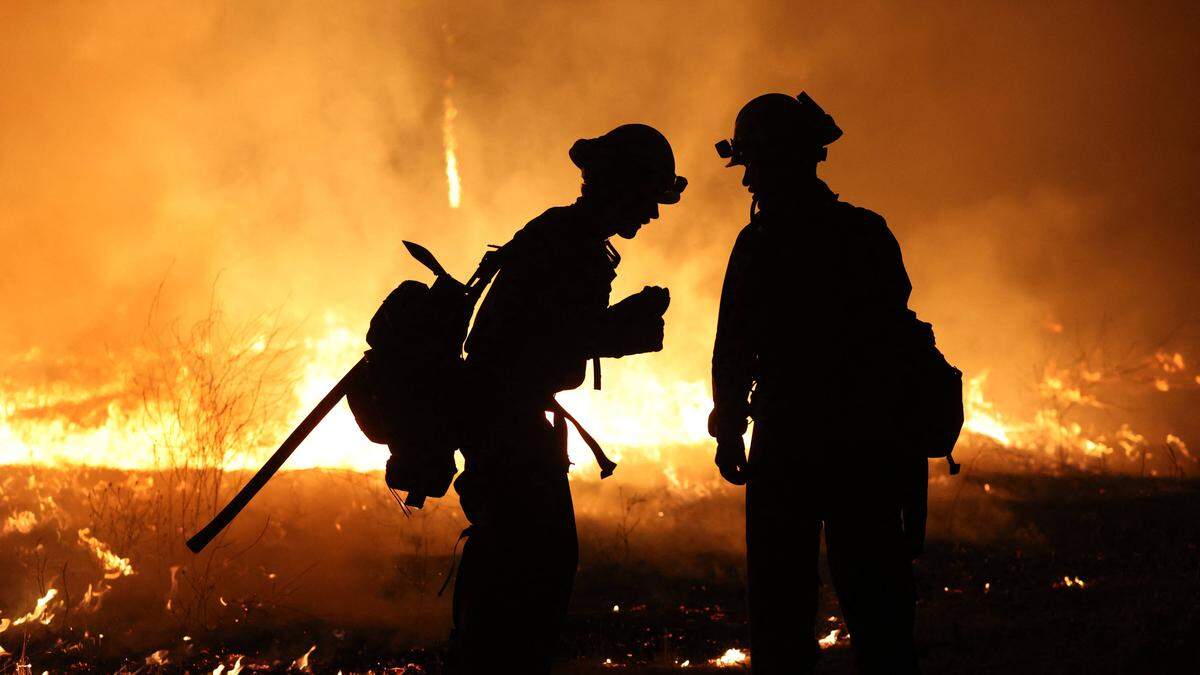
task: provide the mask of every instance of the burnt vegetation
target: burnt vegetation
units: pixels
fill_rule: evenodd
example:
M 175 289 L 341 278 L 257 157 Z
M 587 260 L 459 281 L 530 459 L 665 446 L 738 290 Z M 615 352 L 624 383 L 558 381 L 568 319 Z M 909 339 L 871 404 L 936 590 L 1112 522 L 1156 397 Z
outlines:
M 295 371 L 292 335 L 270 316 L 235 326 L 214 309 L 205 320 L 184 329 L 171 325 L 147 334 L 145 366 L 133 376 L 158 467 L 153 470 L 28 466 L 0 467 L 0 610 L 0 674 L 25 666 L 53 672 L 230 672 L 255 671 L 441 672 L 449 623 L 449 595 L 439 593 L 451 568 L 453 544 L 465 523 L 452 495 L 406 516 L 376 474 L 324 469 L 281 473 L 225 535 L 196 557 L 182 543 L 248 476 L 226 468 L 236 459 L 253 466 L 240 452 L 277 436 L 279 420 L 295 405 L 288 373 Z M 1096 348 L 1054 354 L 1029 379 L 1035 412 L 1021 420 L 1004 418 L 983 397 L 968 407 L 976 425 L 959 448 L 964 474 L 950 479 L 941 463 L 933 463 L 928 547 L 917 568 L 920 598 L 918 635 L 925 673 L 1189 671 L 1199 666 L 1196 607 L 1200 607 L 1200 489 L 1194 461 L 1182 440 L 1134 432 L 1124 420 L 1141 409 L 1127 390 L 1185 391 L 1193 376 L 1178 354 L 1157 346 L 1114 361 Z M 741 493 L 717 482 L 705 447 L 662 448 L 680 463 L 670 471 L 636 456 L 623 461 L 618 481 L 573 480 L 581 543 L 581 565 L 564 640 L 563 672 L 702 670 L 745 667 L 746 628 Z M 822 589 L 823 672 L 848 672 L 851 666 L 844 622 L 828 584 Z M 519 668 L 520 645 L 499 657 Z
M 181 559 L 160 561 L 153 537 L 115 537 L 95 513 L 93 492 L 103 489 L 136 511 L 158 498 L 140 486 L 163 474 L 92 469 L 53 470 L 12 467 L 2 473 L 6 510 L 36 514 L 34 525 L 6 527 L 0 576 L 14 581 L 0 591 L 9 624 L 56 588 L 42 615 L 0 633 L 7 654 L 0 666 L 10 673 L 22 659 L 40 670 L 210 672 L 223 664 L 284 671 L 315 645 L 307 662 L 314 671 L 366 672 L 417 664 L 413 672 L 439 672 L 448 620 L 448 596 L 437 596 L 450 564 L 451 544 L 464 523 L 450 499 L 405 518 L 373 475 L 320 470 L 285 472 L 238 523 L 202 578 Z M 918 566 L 920 637 L 925 672 L 1181 672 L 1197 666 L 1200 549 L 1200 483 L 1080 472 L 1065 476 L 990 471 L 931 482 L 930 543 Z M 742 557 L 738 541 L 741 501 L 731 489 L 699 497 L 650 484 L 636 506 L 646 514 L 636 528 L 620 523 L 627 506 L 618 490 L 595 483 L 577 484 L 583 560 L 566 632 L 566 672 L 590 672 L 617 665 L 635 673 L 709 667 L 729 649 L 746 647 Z M 77 531 L 88 526 L 134 569 L 125 576 L 80 542 Z M 823 650 L 822 672 L 847 672 L 851 663 L 843 634 Z M 824 586 L 821 624 L 845 633 L 836 601 Z M 520 647 L 502 657 L 519 665 Z

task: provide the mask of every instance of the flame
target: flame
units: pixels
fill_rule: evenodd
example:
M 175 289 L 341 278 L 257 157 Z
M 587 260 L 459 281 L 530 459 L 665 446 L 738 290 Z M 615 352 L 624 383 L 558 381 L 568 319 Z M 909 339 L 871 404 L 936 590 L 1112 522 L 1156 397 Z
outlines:
M 165 607 L 168 612 L 172 609 L 174 596 L 178 588 L 178 582 L 177 575 L 182 566 L 178 565 L 173 565 L 169 567 L 170 577 L 170 585 Z
M 840 633 L 840 629 L 832 629 L 828 635 L 818 640 L 818 644 L 821 649 L 827 649 L 836 645 Z
M 968 380 L 965 401 L 965 416 L 964 431 L 1010 448 L 1028 450 L 1042 449 L 1047 454 L 1063 451 L 1077 453 L 1085 457 L 1101 458 L 1114 454 L 1119 447 L 1127 458 L 1133 458 L 1142 453 L 1149 458 L 1149 446 L 1145 436 L 1134 431 L 1126 421 L 1110 434 L 1096 432 L 1068 418 L 1072 410 L 1083 408 L 1108 409 L 1108 405 L 1086 388 L 1100 382 L 1114 379 L 1084 365 L 1074 369 L 1059 368 L 1049 363 L 1036 387 L 1039 406 L 1031 419 L 1021 422 L 1012 421 L 997 412 L 993 403 L 986 398 L 984 388 L 988 373 L 984 371 Z M 1168 355 L 1159 353 L 1154 360 L 1164 371 L 1179 374 L 1185 363 L 1182 355 L 1175 353 Z M 1168 448 L 1195 462 L 1182 439 L 1173 434 L 1168 434 L 1165 441 Z M 1156 388 L 1163 391 L 1170 390 L 1171 384 L 1161 377 L 1155 377 Z
M 1011 445 L 1012 441 L 1008 435 L 1009 427 L 995 411 L 992 403 L 985 398 L 983 388 L 988 376 L 988 371 L 984 370 L 974 377 L 968 380 L 967 392 L 964 402 L 964 430 L 976 434 L 989 438 L 1005 446 Z
M 24 534 L 28 534 L 37 523 L 36 515 L 30 511 L 26 511 L 14 512 L 5 522 L 3 529 L 3 533 L 7 534 L 15 531 Z
M 443 99 L 443 142 L 445 157 L 448 202 L 451 209 L 456 209 L 460 206 L 461 198 L 461 186 L 458 168 L 457 151 L 457 141 L 454 126 L 458 113 L 452 97 L 454 78 L 452 74 L 445 79 L 445 93 Z
M 32 463 L 55 466 L 79 464 L 126 469 L 161 469 L 154 446 L 163 426 L 180 426 L 169 413 L 152 420 L 146 408 L 157 404 L 138 395 L 132 371 L 154 355 L 137 353 L 110 375 L 111 380 L 88 386 L 59 384 L 38 388 L 0 390 L 0 463 Z M 691 463 L 710 461 L 706 420 L 711 404 L 708 382 L 676 378 L 668 365 L 649 358 L 617 361 L 606 371 L 604 390 L 596 391 L 586 387 L 560 394 L 558 398 L 598 438 L 615 461 L 631 459 L 657 465 L 672 491 L 699 496 L 714 488 L 691 479 L 681 470 Z M 1114 432 L 1102 433 L 1075 420 L 1075 410 L 1090 409 L 1114 410 L 1097 395 L 1099 383 L 1111 387 L 1121 376 L 1085 364 L 1063 369 L 1050 363 L 1032 391 L 1036 409 L 1024 418 L 1002 413 L 987 395 L 988 371 L 984 369 L 965 381 L 964 443 L 994 443 L 1007 448 L 1060 456 L 1103 458 L 1119 451 L 1127 458 L 1149 457 L 1149 440 L 1125 422 Z M 218 459 L 227 470 L 254 469 L 360 357 L 364 347 L 362 331 L 334 312 L 327 312 L 316 330 L 281 347 L 256 334 L 229 349 L 266 350 L 287 348 L 294 356 L 298 377 L 292 386 L 289 411 L 238 442 L 233 453 Z M 285 464 L 285 470 L 324 467 L 368 471 L 382 470 L 388 457 L 387 447 L 366 441 L 345 404 L 338 404 Z M 1171 386 L 1190 386 L 1193 374 L 1182 371 L 1187 362 L 1181 354 L 1165 352 L 1144 361 L 1154 378 L 1171 378 Z M 569 449 L 573 478 L 591 480 L 596 474 L 589 450 L 571 427 Z M 44 516 L 33 510 L 10 513 L 0 526 L 4 532 L 29 533 Z M 1180 437 L 1172 434 L 1165 443 L 1175 455 L 1195 460 Z M 23 357 L 37 362 L 45 355 L 33 349 Z M 45 496 L 42 511 L 56 507 Z M 86 416 L 73 414 L 82 406 L 91 410 Z
M 309 657 L 316 650 L 316 645 L 312 645 L 309 650 L 292 662 L 288 669 L 289 671 L 293 670 L 297 670 L 305 672 L 312 672 L 309 663 Z
M 78 531 L 79 541 L 90 549 L 99 559 L 105 570 L 104 579 L 113 579 L 134 574 L 134 570 L 128 558 L 121 558 L 110 550 L 107 544 L 95 538 L 90 536 L 90 528 L 83 528 Z
M 1169 353 L 1159 350 L 1155 355 L 1155 359 L 1164 373 L 1178 373 L 1185 369 L 1185 360 L 1182 354 L 1178 352 Z
M 44 624 L 49 624 L 55 616 L 47 610 L 52 600 L 57 596 L 58 592 L 56 588 L 49 588 L 43 596 L 36 601 L 35 608 L 31 611 L 23 616 L 11 621 L 8 619 L 0 619 L 0 634 L 11 626 L 20 625 L 31 622 L 38 622 Z
M 723 655 L 709 662 L 719 667 L 729 667 L 743 665 L 747 660 L 749 655 L 745 651 L 735 648 L 729 648 Z
M 634 452 L 641 459 L 657 463 L 664 461 L 663 450 L 674 446 L 707 444 L 710 440 L 707 433 L 707 417 L 712 405 L 707 383 L 695 381 L 671 381 L 645 363 L 629 362 L 605 371 L 604 389 L 598 391 L 585 387 L 558 394 L 557 399 L 577 417 L 595 437 L 601 440 L 615 462 Z M 573 464 L 572 470 L 588 475 L 593 474 L 591 452 L 570 426 L 569 456 Z M 665 471 L 672 468 L 668 462 Z

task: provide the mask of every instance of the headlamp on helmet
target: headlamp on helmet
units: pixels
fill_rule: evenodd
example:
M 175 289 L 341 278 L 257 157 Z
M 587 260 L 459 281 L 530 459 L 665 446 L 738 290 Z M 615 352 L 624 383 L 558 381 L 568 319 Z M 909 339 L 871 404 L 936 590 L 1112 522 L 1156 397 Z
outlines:
M 826 157 L 825 147 L 840 138 L 843 132 L 834 121 L 807 93 L 802 91 L 796 98 L 783 94 L 768 94 L 757 97 L 746 104 L 738 114 L 733 138 L 719 141 L 715 146 L 718 156 L 729 161 L 727 166 L 743 165 L 749 160 L 765 156 L 802 150 L 815 151 L 819 162 Z

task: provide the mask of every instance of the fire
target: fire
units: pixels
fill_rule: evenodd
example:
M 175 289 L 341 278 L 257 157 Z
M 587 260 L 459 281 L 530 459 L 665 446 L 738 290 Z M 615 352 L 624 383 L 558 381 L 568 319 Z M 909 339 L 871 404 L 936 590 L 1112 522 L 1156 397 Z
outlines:
M 90 549 L 100 561 L 105 571 L 104 579 L 113 579 L 134 574 L 134 570 L 128 558 L 121 558 L 110 550 L 108 545 L 90 535 L 90 528 L 84 528 L 77 531 L 79 541 Z
M 460 206 L 461 198 L 461 186 L 458 168 L 457 151 L 457 141 L 454 126 L 458 113 L 452 97 L 454 79 L 451 75 L 446 78 L 445 85 L 445 93 L 443 99 L 443 142 L 445 157 L 445 170 L 447 181 L 447 195 L 450 208 L 456 209 Z
M 635 452 L 639 458 L 656 463 L 665 461 L 663 450 L 674 446 L 707 444 L 710 440 L 707 433 L 707 417 L 712 404 L 706 383 L 694 381 L 671 381 L 647 364 L 630 361 L 610 368 L 605 372 L 603 389 L 599 391 L 584 387 L 559 394 L 556 398 L 568 409 L 603 443 L 615 462 Z M 571 427 L 569 451 L 574 470 L 586 475 L 595 474 L 588 470 L 592 461 L 590 451 Z
M 160 409 L 152 418 L 149 408 L 158 404 L 135 394 L 136 364 L 151 360 L 152 354 L 132 354 L 132 364 L 118 368 L 109 381 L 89 387 L 59 384 L 43 389 L 5 390 L 0 408 L 0 463 L 32 463 L 55 466 L 80 464 L 129 469 L 161 468 L 155 444 L 163 426 L 178 429 L 181 421 Z M 673 490 L 689 493 L 708 489 L 684 478 L 678 472 L 692 448 L 707 448 L 706 418 L 711 405 L 708 382 L 673 378 L 670 370 L 652 359 L 632 359 L 614 363 L 605 373 L 604 389 L 598 392 L 586 387 L 560 394 L 559 399 L 599 439 L 615 460 L 634 459 L 658 465 Z M 1024 420 L 1001 413 L 987 395 L 988 371 L 981 371 L 966 380 L 964 434 L 968 443 L 982 441 L 1013 449 L 1101 458 L 1120 452 L 1132 459 L 1148 456 L 1152 441 L 1125 422 L 1111 433 L 1101 433 L 1072 419 L 1072 411 L 1086 409 L 1111 410 L 1094 389 L 1100 383 L 1112 384 L 1117 377 L 1084 365 L 1067 369 L 1049 365 L 1032 391 L 1037 408 Z M 252 469 L 356 361 L 364 348 L 362 332 L 331 311 L 317 332 L 279 347 L 254 334 L 244 344 L 227 347 L 259 354 L 283 347 L 293 351 L 298 377 L 292 386 L 289 409 L 261 429 L 246 435 L 221 462 L 226 470 Z M 364 439 L 346 405 L 338 405 L 285 465 L 287 469 L 333 467 L 364 471 L 380 470 L 387 460 L 387 449 Z M 1172 386 L 1192 381 L 1182 354 L 1162 354 L 1147 360 L 1156 377 L 1174 377 Z M 571 428 L 570 454 L 575 478 L 593 477 L 591 454 Z M 27 533 L 39 524 L 36 511 L 10 512 L 0 527 L 5 532 Z M 1177 461 L 1196 461 L 1180 435 L 1166 435 L 1165 448 Z M 63 411 L 92 406 L 96 400 L 104 402 L 91 414 L 73 417 Z M 694 461 L 708 461 L 708 451 L 694 455 Z
M 0 633 L 6 631 L 9 627 L 34 622 L 45 624 L 49 624 L 53 619 L 54 615 L 48 611 L 50 604 L 58 594 L 58 590 L 54 588 L 49 588 L 43 596 L 36 601 L 35 608 L 23 616 L 10 621 L 8 618 L 0 619 Z
M 174 597 L 178 589 L 178 574 L 181 568 L 181 565 L 173 565 L 169 567 L 170 577 L 170 585 L 165 606 L 168 611 L 172 609 Z M 224 604 L 222 597 L 222 604 Z
M 238 656 L 234 665 L 225 675 L 240 675 L 243 667 L 242 664 L 243 656 Z M 212 671 L 212 675 L 222 675 L 225 671 L 225 664 L 221 663 Z
M 316 645 L 313 645 L 302 655 L 292 662 L 288 669 L 289 671 L 294 670 L 305 672 L 312 672 L 309 663 L 309 657 L 316 650 Z
M 1009 436 L 1009 426 L 1005 424 L 995 411 L 992 403 L 985 398 L 983 388 L 989 373 L 985 370 L 968 380 L 966 395 L 964 401 L 965 415 L 964 430 L 973 433 L 987 437 L 1005 446 L 1009 446 L 1012 442 Z
M 5 522 L 3 529 L 3 533 L 7 534 L 15 531 L 24 534 L 28 534 L 37 523 L 36 515 L 30 511 L 26 511 L 14 512 Z
M 822 638 L 818 639 L 818 644 L 821 649 L 827 649 L 836 645 L 840 633 L 840 629 L 832 629 L 829 634 Z
M 715 659 L 711 660 L 711 663 L 719 667 L 728 667 L 739 666 L 747 662 L 748 658 L 748 653 L 742 650 L 735 648 L 729 648 L 723 655 Z
M 1133 430 L 1128 422 L 1121 423 L 1115 431 L 1107 432 L 1087 427 L 1071 418 L 1074 412 L 1087 409 L 1100 410 L 1112 409 L 1092 390 L 1099 382 L 1114 383 L 1120 376 L 1111 376 L 1082 364 L 1074 368 L 1060 368 L 1051 363 L 1046 366 L 1035 390 L 1037 407 L 1031 418 L 1024 421 L 1013 421 L 997 412 L 992 402 L 985 397 L 984 388 L 988 373 L 984 371 L 969 379 L 966 386 L 964 432 L 1008 448 L 1030 451 L 1040 450 L 1067 462 L 1071 456 L 1104 459 L 1120 449 L 1128 459 L 1151 457 L 1149 439 Z M 1164 373 L 1153 377 L 1157 390 L 1168 391 L 1172 385 L 1162 375 L 1185 379 L 1183 355 L 1159 353 L 1154 359 L 1142 364 Z M 1180 437 L 1167 433 L 1164 443 L 1177 471 L 1181 471 L 1178 458 L 1196 461 Z

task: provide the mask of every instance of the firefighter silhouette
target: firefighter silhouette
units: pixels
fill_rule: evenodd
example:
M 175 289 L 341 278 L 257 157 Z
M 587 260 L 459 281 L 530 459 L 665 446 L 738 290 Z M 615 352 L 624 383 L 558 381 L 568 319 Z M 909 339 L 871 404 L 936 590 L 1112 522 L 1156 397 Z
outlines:
M 913 640 L 914 602 L 910 549 L 901 515 L 905 490 L 903 472 L 889 451 L 888 425 L 870 417 L 883 406 L 889 388 L 880 385 L 880 374 L 890 372 L 886 349 L 906 308 L 911 288 L 898 244 L 881 216 L 841 201 L 817 175 L 817 167 L 843 131 L 809 96 L 767 94 L 749 101 L 737 116 L 733 140 L 717 143 L 718 154 L 744 169 L 743 183 L 752 195 L 751 221 L 739 234 L 730 257 L 722 291 L 712 367 L 714 406 L 708 429 L 717 441 L 716 464 L 726 481 L 747 487 L 747 544 L 752 671 L 762 674 L 811 672 L 819 651 L 813 634 L 818 600 L 818 555 L 823 529 L 833 582 L 862 673 L 907 673 L 917 671 Z M 742 440 L 750 416 L 755 423 L 748 459 Z M 806 636 L 806 648 L 797 655 L 796 635 Z
M 452 671 L 470 673 L 496 672 L 498 662 L 519 649 L 523 672 L 548 672 L 571 592 L 578 556 L 576 525 L 567 475 L 566 422 L 553 394 L 582 385 L 589 359 L 599 387 L 599 359 L 661 350 L 668 298 L 666 288 L 648 287 L 611 307 L 608 299 L 620 257 L 608 240 L 615 235 L 629 239 L 659 214 L 659 204 L 676 204 L 687 181 L 676 174 L 672 148 L 660 132 L 646 125 L 627 123 L 597 138 L 576 141 L 568 155 L 582 171 L 582 193 L 572 205 L 551 208 L 524 226 L 503 249 L 499 273 L 483 301 L 466 343 L 467 418 L 471 421 L 462 445 L 466 468 L 454 484 L 469 525 L 455 587 Z

